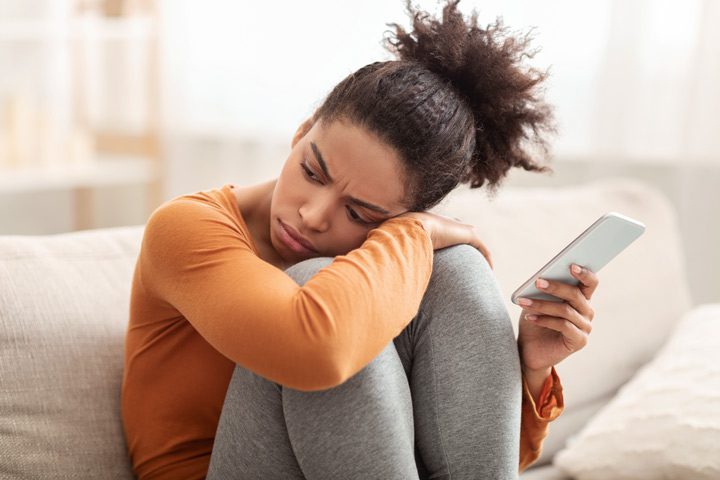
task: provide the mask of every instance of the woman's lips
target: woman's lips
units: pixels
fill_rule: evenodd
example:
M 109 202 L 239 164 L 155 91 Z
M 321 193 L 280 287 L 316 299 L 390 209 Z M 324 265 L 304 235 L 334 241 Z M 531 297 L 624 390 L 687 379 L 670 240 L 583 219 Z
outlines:
M 317 252 L 310 242 L 298 233 L 290 226 L 285 224 L 280 220 L 278 220 L 280 224 L 280 239 L 292 250 L 298 253 L 315 253 Z

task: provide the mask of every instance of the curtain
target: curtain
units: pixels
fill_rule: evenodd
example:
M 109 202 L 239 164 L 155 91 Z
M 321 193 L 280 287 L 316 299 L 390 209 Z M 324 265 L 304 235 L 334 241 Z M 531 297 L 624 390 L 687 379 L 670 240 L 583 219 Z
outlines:
M 484 25 L 500 15 L 511 30 L 526 31 L 534 27 L 534 46 L 541 48 L 531 65 L 551 69 L 546 91 L 548 100 L 555 105 L 560 131 L 554 145 L 558 157 L 591 160 L 599 158 L 657 162 L 720 162 L 720 88 L 720 2 L 713 0 L 599 0 L 588 2 L 566 0 L 461 1 L 459 5 L 466 14 L 476 8 Z M 186 131 L 219 132 L 242 135 L 288 137 L 301 119 L 309 115 L 336 82 L 366 63 L 390 58 L 379 44 L 389 22 L 408 24 L 403 1 L 368 0 L 349 9 L 346 2 L 315 0 L 308 2 L 264 2 L 228 4 L 220 1 L 166 0 L 163 4 L 166 77 L 171 125 Z M 434 0 L 414 2 L 435 13 L 440 8 Z

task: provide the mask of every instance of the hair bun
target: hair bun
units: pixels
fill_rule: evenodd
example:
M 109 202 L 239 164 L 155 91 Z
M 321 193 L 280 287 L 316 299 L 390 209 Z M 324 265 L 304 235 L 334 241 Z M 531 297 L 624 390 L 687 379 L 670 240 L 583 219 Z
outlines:
M 509 34 L 500 17 L 484 28 L 479 27 L 475 10 L 467 21 L 457 7 L 459 0 L 449 0 L 443 8 L 440 20 L 425 12 L 414 9 L 409 0 L 406 7 L 411 19 L 412 31 L 407 31 L 397 24 L 388 24 L 395 29 L 385 39 L 386 48 L 395 54 L 398 60 L 416 62 L 449 81 L 456 90 L 468 103 L 472 109 L 477 131 L 476 148 L 476 162 L 503 160 L 511 166 L 519 166 L 529 170 L 540 170 L 524 148 L 518 148 L 519 143 L 528 143 L 540 149 L 545 156 L 548 152 L 548 146 L 541 133 L 555 131 L 552 109 L 542 100 L 539 85 L 545 80 L 547 73 L 521 66 L 522 59 L 533 58 L 537 51 L 528 49 L 531 39 L 530 33 L 517 37 Z

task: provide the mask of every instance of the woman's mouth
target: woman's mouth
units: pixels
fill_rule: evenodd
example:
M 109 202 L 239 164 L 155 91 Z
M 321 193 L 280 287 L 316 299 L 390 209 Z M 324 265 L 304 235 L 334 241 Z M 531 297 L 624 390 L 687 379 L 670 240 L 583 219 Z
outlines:
M 285 224 L 279 219 L 278 220 L 280 225 L 279 234 L 280 240 L 289 248 L 294 252 L 303 254 L 316 253 L 317 252 L 309 241 L 301 236 L 301 235 L 290 226 Z

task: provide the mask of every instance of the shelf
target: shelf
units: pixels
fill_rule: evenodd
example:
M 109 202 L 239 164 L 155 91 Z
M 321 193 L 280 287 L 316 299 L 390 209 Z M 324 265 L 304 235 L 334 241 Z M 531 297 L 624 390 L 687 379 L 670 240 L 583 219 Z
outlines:
M 154 33 L 152 18 L 143 17 L 124 19 L 110 19 L 99 17 L 88 17 L 59 22 L 55 20 L 0 20 L 0 41 L 49 41 L 76 38 L 85 38 L 95 40 L 118 40 L 141 39 L 150 38 Z
M 57 190 L 132 184 L 149 182 L 157 179 L 157 173 L 151 160 L 143 158 L 114 155 L 112 156 L 100 156 L 93 162 L 86 165 L 63 165 L 54 167 L 13 169 L 0 168 L 0 194 L 4 194 L 48 190 Z
M 33 16 L 20 16 L 25 9 L 15 9 L 0 17 L 0 52 L 12 54 L 6 69 L 12 69 L 14 57 L 30 58 L 29 68 L 21 64 L 0 97 L 0 113 L 0 195 L 37 194 L 46 191 L 66 192 L 72 195 L 74 206 L 73 229 L 89 229 L 96 225 L 97 190 L 115 186 L 142 186 L 145 193 L 132 201 L 152 212 L 163 200 L 162 153 L 159 136 L 160 121 L 158 100 L 160 96 L 159 65 L 160 30 L 159 13 L 153 0 L 144 1 L 142 6 L 123 0 L 99 4 L 82 0 L 53 0 L 40 9 L 30 9 Z M 113 103 L 104 99 L 127 90 L 123 82 L 131 89 L 142 89 L 149 94 L 141 97 L 145 105 L 146 121 L 139 132 L 116 132 L 122 125 L 123 112 L 114 120 L 107 119 L 114 131 L 96 131 L 100 126 L 92 124 L 92 105 L 109 106 Z M 133 82 L 126 82 L 128 73 L 133 76 Z

